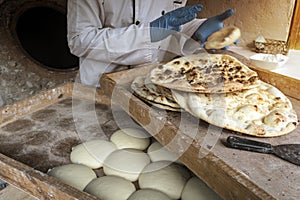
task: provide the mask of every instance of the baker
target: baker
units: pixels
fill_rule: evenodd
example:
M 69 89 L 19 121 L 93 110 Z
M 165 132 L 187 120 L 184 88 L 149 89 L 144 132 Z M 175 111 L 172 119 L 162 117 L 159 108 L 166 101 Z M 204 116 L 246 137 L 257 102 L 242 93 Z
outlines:
M 81 83 L 87 85 L 99 87 L 99 78 L 101 74 L 121 69 L 125 66 L 135 66 L 147 63 L 157 62 L 166 59 L 168 55 L 182 55 L 190 53 L 202 48 L 205 41 L 211 34 L 223 28 L 223 21 L 235 13 L 232 9 L 228 10 L 221 14 L 207 19 L 197 19 L 197 13 L 202 10 L 202 5 L 185 6 L 188 0 L 170 1 L 172 0 L 68 0 L 68 43 L 71 53 L 80 58 L 80 71 L 79 69 Z

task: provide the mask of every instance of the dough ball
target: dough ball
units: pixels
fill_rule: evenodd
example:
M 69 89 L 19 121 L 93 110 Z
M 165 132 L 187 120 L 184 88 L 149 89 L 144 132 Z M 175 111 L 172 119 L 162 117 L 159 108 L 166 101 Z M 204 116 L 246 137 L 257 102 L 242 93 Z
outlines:
M 141 189 L 149 188 L 158 190 L 168 195 L 172 199 L 179 199 L 182 191 L 187 181 L 191 175 L 187 168 L 179 164 L 168 161 L 160 161 L 151 163 L 144 168 L 139 178 L 138 182 Z
M 131 195 L 128 199 L 129 200 L 161 200 L 172 200 L 167 195 L 157 190 L 149 189 L 140 189 L 142 190 L 138 190 Z
M 131 148 L 135 149 L 144 150 L 149 146 L 150 142 L 149 136 L 146 132 L 141 129 L 133 128 L 124 128 L 113 133 L 110 139 L 117 147 L 118 149 Z
M 164 147 L 158 142 L 156 141 L 151 144 L 148 149 L 147 152 L 152 162 L 163 161 L 163 160 L 170 161 L 174 162 L 181 163 L 178 159 L 178 157 L 174 154 Z
M 108 156 L 105 161 L 103 166 L 103 170 L 106 175 L 113 175 L 122 177 L 132 182 L 137 180 L 140 174 L 144 167 L 150 163 L 150 159 L 148 155 L 142 151 L 141 150 L 133 149 L 121 149 L 115 151 Z
M 132 193 L 136 191 L 134 184 L 127 180 L 123 178 L 115 176 L 104 176 L 99 178 L 95 179 L 88 184 L 84 191 L 97 197 L 101 199 L 102 200 L 127 200 L 127 199 Z
M 182 192 L 182 196 L 181 199 L 184 200 L 204 200 L 208 199 L 221 200 L 221 198 L 210 188 L 200 179 L 197 177 L 191 177 L 193 178 L 189 179 Z
M 99 168 L 103 166 L 103 162 L 109 154 L 110 154 L 117 149 L 116 145 L 113 143 L 109 141 L 101 140 L 91 140 L 78 145 L 74 147 L 73 147 L 71 152 L 70 157 L 72 163 L 82 164 L 87 166 L 93 169 Z
M 68 165 L 64 165 L 56 167 L 55 167 L 48 171 L 48 175 L 55 177 L 66 184 L 67 184 L 82 191 L 88 184 L 90 182 L 94 179 L 97 178 L 96 173 L 90 168 L 84 165 L 76 164 L 66 164 Z

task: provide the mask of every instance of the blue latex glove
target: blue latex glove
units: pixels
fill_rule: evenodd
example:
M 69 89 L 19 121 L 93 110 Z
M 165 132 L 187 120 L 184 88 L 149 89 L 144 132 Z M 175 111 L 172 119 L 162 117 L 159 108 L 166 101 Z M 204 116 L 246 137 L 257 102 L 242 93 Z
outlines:
M 188 6 L 182 7 L 169 12 L 153 21 L 149 23 L 151 28 L 150 31 L 151 41 L 154 42 L 159 41 L 174 33 L 174 31 L 180 31 L 181 29 L 181 25 L 182 25 L 196 18 L 198 12 L 202 10 L 202 5 L 198 4 L 199 5 Z
M 209 36 L 215 32 L 216 32 L 222 29 L 224 20 L 225 20 L 234 14 L 234 10 L 232 9 L 230 9 L 219 15 L 212 17 L 208 19 L 203 23 L 199 26 L 199 27 L 195 32 L 192 37 L 195 40 L 200 42 L 203 47 L 204 45 L 204 44 Z

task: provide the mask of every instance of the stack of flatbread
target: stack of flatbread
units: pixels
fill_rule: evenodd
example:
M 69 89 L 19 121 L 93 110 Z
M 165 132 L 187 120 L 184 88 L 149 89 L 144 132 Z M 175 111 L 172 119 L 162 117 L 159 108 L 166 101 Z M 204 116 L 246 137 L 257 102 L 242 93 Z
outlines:
M 177 103 L 173 97 L 172 92 L 169 88 L 163 87 L 160 86 L 152 83 L 149 76 L 137 76 L 133 82 L 132 81 L 131 87 L 134 92 L 135 95 L 139 97 L 139 98 L 152 105 L 162 109 L 173 111 L 180 111 L 182 110 L 179 104 L 177 104 Z
M 235 58 L 230 55 L 201 53 L 177 58 L 165 64 L 158 65 L 147 75 L 143 77 L 137 77 L 132 83 L 131 87 L 135 95 L 147 102 L 153 105 L 167 110 L 178 111 L 183 110 L 213 125 L 246 134 L 263 137 L 272 137 L 286 134 L 294 130 L 298 124 L 297 114 L 293 109 L 291 102 L 283 93 L 273 86 L 262 81 L 258 77 L 257 73 Z

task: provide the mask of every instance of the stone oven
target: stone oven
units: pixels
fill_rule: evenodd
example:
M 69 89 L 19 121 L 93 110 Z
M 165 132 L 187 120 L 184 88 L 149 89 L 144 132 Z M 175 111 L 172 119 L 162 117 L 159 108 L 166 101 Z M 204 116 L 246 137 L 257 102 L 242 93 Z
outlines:
M 78 58 L 71 54 L 67 45 L 66 30 L 66 0 L 2 0 L 0 3 L 0 79 L 0 106 L 6 105 L 25 98 L 38 92 L 38 91 L 51 88 L 66 82 L 73 81 L 76 76 L 78 67 Z

